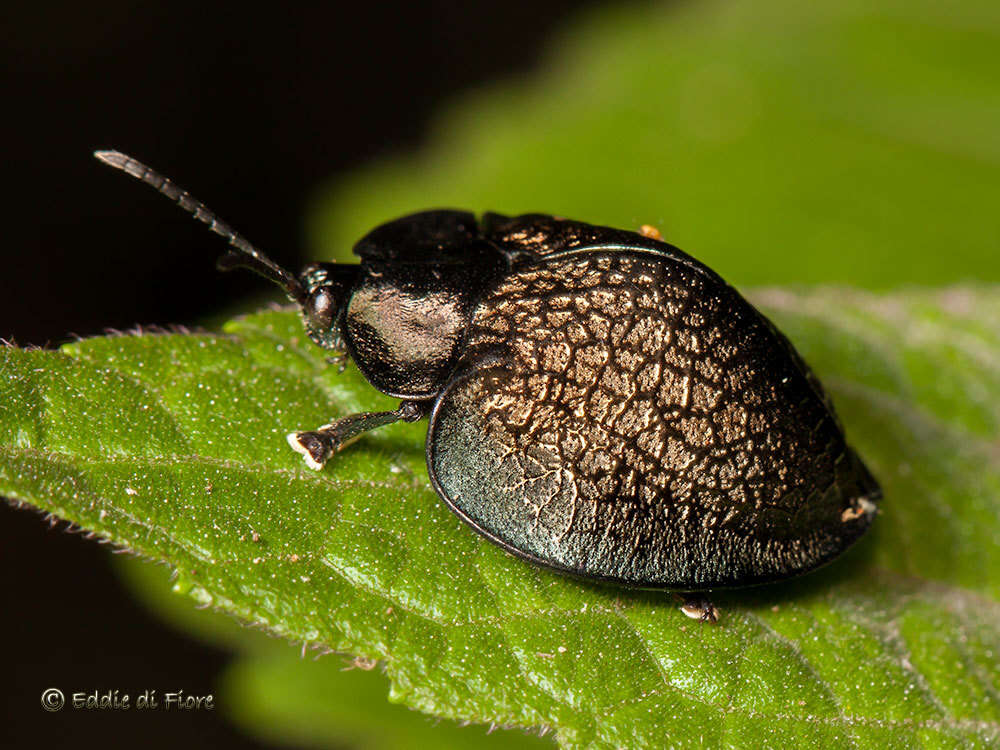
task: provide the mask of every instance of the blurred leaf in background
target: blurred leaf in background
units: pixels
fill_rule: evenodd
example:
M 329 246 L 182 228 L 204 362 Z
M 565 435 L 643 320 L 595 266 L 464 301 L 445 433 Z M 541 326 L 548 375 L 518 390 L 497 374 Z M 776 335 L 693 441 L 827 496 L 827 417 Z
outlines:
M 654 596 L 596 591 L 528 569 L 472 538 L 420 484 L 419 430 L 407 425 L 365 441 L 332 470 L 356 482 L 376 471 L 417 482 L 402 509 L 376 499 L 373 510 L 397 513 L 386 522 L 428 531 L 428 549 L 393 558 L 394 542 L 366 525 L 364 497 L 346 498 L 361 518 L 333 567 L 417 610 L 437 606 L 445 619 L 467 609 L 526 613 L 468 631 L 468 644 L 428 637 L 438 619 L 379 644 L 375 615 L 361 623 L 334 607 L 311 614 L 359 654 L 410 661 L 391 666 L 394 699 L 443 715 L 562 725 L 562 741 L 655 746 L 658 739 L 690 746 L 723 742 L 843 744 L 871 747 L 997 742 L 1000 702 L 998 613 L 1000 482 L 995 445 L 1000 398 L 997 287 L 990 285 L 937 294 L 904 290 L 884 297 L 841 290 L 757 294 L 832 389 L 851 437 L 886 486 L 885 516 L 848 560 L 803 581 L 731 597 L 722 629 L 680 630 L 676 612 Z M 541 75 L 480 93 L 445 111 L 427 149 L 375 165 L 318 197 L 310 216 L 315 256 L 345 259 L 358 236 L 392 216 L 434 206 L 553 213 L 626 228 L 648 223 L 738 285 L 840 283 L 880 290 L 972 280 L 1000 282 L 1000 53 L 1000 6 L 990 0 L 955 3 L 883 0 L 815 4 L 759 0 L 678 4 L 608 4 L 565 29 Z M 227 624 L 193 625 L 187 597 L 157 597 L 153 605 L 175 621 L 243 651 L 224 689 L 240 723 L 273 739 L 389 747 L 487 741 L 522 745 L 532 740 L 521 734 L 483 736 L 481 727 L 437 729 L 401 707 L 378 706 L 379 674 L 343 672 L 339 657 L 304 662 L 284 644 Z M 290 399 L 322 421 L 326 397 L 357 407 L 372 396 L 328 372 L 317 394 L 309 353 L 298 355 L 288 326 L 272 342 L 287 349 L 269 362 L 284 379 L 267 370 L 245 385 L 256 403 L 224 415 L 260 440 L 253 458 L 292 466 L 270 440 Z M 431 563 L 445 540 L 473 558 L 477 589 L 431 595 L 416 582 L 391 578 L 401 561 Z M 307 600 L 294 607 L 266 582 L 223 593 L 257 603 L 260 616 L 295 639 L 311 640 Z M 191 415 L 200 451 L 222 425 L 206 404 L 233 387 L 223 372 Z M 182 569 L 177 588 L 208 598 L 195 573 Z M 554 636 L 584 651 L 559 663 Z M 23 446 L 52 437 L 18 432 L 10 444 Z M 247 616 L 247 603 L 235 607 L 214 590 L 212 601 Z M 54 478 L 42 487 L 54 496 L 69 491 Z M 174 371 L 198 353 L 171 354 Z M 569 610 L 591 606 L 593 617 L 570 617 Z
M 315 202 L 311 222 L 315 255 L 347 258 L 354 240 L 387 218 L 427 207 L 448 206 L 513 213 L 539 211 L 620 227 L 656 224 L 670 242 L 690 252 L 735 284 L 843 283 L 881 289 L 912 283 L 940 284 L 969 279 L 1000 281 L 1000 6 L 992 0 L 842 0 L 807 4 L 793 0 L 703 0 L 689 3 L 610 3 L 564 31 L 544 73 L 528 82 L 512 82 L 463 101 L 442 114 L 430 146 L 417 155 L 387 161 L 335 185 Z

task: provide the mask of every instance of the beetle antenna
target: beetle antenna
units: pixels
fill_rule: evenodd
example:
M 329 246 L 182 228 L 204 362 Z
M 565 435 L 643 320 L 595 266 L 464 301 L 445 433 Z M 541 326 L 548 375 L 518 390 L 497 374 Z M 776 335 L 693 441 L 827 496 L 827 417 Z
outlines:
M 280 285 L 292 299 L 300 305 L 304 304 L 307 296 L 302 284 L 289 272 L 274 262 L 219 218 L 201 202 L 167 178 L 132 157 L 114 150 L 94 151 L 94 155 L 99 161 L 122 171 L 152 187 L 190 213 L 199 221 L 207 225 L 209 230 L 225 238 L 234 250 L 227 251 L 216 263 L 220 270 L 227 271 L 237 267 L 245 267 Z

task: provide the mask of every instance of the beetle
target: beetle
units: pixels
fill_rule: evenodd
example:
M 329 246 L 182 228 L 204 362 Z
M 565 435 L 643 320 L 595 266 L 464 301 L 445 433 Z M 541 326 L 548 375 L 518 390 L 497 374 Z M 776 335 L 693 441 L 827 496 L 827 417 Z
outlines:
M 156 188 L 228 241 L 230 248 L 217 262 L 222 271 L 243 266 L 277 283 L 299 308 L 307 334 L 319 347 L 346 354 L 374 388 L 401 401 L 397 410 L 344 416 L 316 429 L 291 432 L 287 440 L 312 469 L 321 469 L 333 453 L 364 432 L 393 422 L 427 419 L 426 460 L 431 484 L 447 506 L 476 531 L 520 558 L 582 579 L 678 592 L 686 615 L 714 623 L 719 613 L 703 592 L 783 580 L 812 570 L 836 558 L 866 531 L 876 514 L 882 490 L 859 456 L 848 446 L 829 395 L 786 337 L 720 276 L 646 227 L 637 233 L 538 214 L 514 216 L 439 209 L 405 216 L 373 229 L 354 245 L 360 264 L 312 263 L 296 277 L 272 261 L 176 184 L 124 153 L 100 150 L 95 157 Z

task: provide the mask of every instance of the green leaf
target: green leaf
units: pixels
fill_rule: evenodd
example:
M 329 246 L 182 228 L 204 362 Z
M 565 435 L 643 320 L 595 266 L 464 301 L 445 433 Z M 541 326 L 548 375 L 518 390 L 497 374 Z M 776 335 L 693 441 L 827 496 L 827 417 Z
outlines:
M 293 743 L 322 747 L 335 745 L 392 750 L 422 750 L 429 748 L 464 750 L 527 750 L 553 747 L 552 742 L 518 732 L 492 731 L 480 725 L 460 727 L 451 722 L 437 721 L 401 706 L 387 704 L 385 699 L 389 686 L 386 678 L 362 661 L 359 666 L 331 664 L 329 659 L 313 661 L 282 653 L 243 659 L 228 671 L 220 690 L 238 723 L 254 734 L 282 745 Z
M 328 257 L 335 248 L 345 260 L 357 238 L 390 217 L 427 207 L 452 206 L 512 213 L 537 211 L 627 228 L 653 223 L 671 241 L 737 284 L 840 283 L 886 290 L 910 283 L 946 284 L 969 280 L 1000 282 L 1000 227 L 995 218 L 1000 199 L 1000 7 L 995 0 L 836 0 L 701 0 L 695 3 L 607 3 L 565 28 L 539 76 L 495 86 L 442 112 L 425 148 L 418 154 L 386 161 L 330 186 L 316 201 L 311 223 L 315 259 Z
M 351 368 L 340 374 L 304 336 L 293 312 L 270 310 L 229 323 L 224 334 L 156 334 L 88 339 L 48 352 L 0 349 L 0 493 L 29 502 L 176 570 L 175 590 L 297 641 L 383 662 L 392 700 L 441 717 L 551 730 L 564 745 L 697 746 L 724 742 L 908 747 L 1000 743 L 1000 467 L 996 439 L 1000 422 L 1000 289 L 988 286 L 878 295 L 836 287 L 808 291 L 764 290 L 753 296 L 792 338 L 829 387 L 853 442 L 885 486 L 884 514 L 861 543 L 831 567 L 796 581 L 717 597 L 725 619 L 716 628 L 687 621 L 667 594 L 616 590 L 565 579 L 513 558 L 476 536 L 445 508 L 428 486 L 421 447 L 423 424 L 389 426 L 364 437 L 317 474 L 306 469 L 284 441 L 285 432 L 359 410 L 391 407 Z
M 247 731 L 279 746 L 357 748 L 376 750 L 422 750 L 429 748 L 485 750 L 553 748 L 552 741 L 516 731 L 503 731 L 477 724 L 465 727 L 386 702 L 390 684 L 374 662 L 342 656 L 317 655 L 284 640 L 272 638 L 260 630 L 241 626 L 236 619 L 207 608 L 193 608 L 189 598 L 177 596 L 160 567 L 134 557 L 116 556 L 116 567 L 137 598 L 179 630 L 217 647 L 238 651 L 240 655 L 227 668 L 214 692 L 220 711 Z

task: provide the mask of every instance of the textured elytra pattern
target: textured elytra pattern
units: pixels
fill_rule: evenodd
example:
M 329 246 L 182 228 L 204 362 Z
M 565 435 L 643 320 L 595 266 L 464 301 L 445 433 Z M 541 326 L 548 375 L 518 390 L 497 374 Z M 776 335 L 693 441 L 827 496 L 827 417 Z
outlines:
M 589 251 L 543 262 L 512 275 L 480 303 L 467 343 L 466 372 L 444 397 L 430 435 L 433 473 L 447 499 L 476 526 L 516 552 L 576 573 L 647 585 L 706 587 L 769 580 L 811 569 L 845 549 L 869 525 L 878 488 L 847 444 L 814 381 L 765 319 L 729 287 L 699 269 L 649 253 Z

